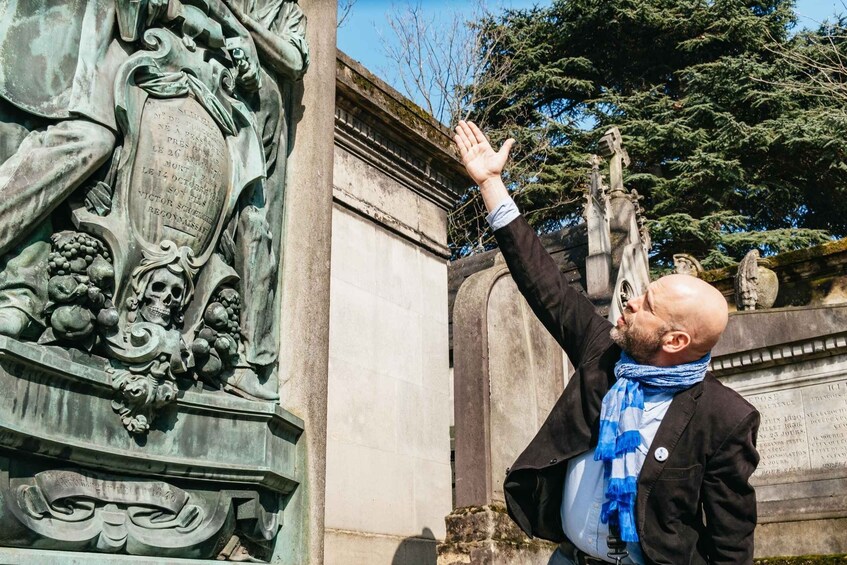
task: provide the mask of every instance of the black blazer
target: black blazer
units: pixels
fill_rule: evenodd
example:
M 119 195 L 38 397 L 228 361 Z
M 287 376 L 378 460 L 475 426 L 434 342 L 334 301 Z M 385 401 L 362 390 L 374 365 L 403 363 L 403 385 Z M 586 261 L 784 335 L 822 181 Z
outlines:
M 752 564 L 756 507 L 755 492 L 748 480 L 759 460 L 755 445 L 760 414 L 738 394 L 707 374 L 702 382 L 675 396 L 658 430 L 638 478 L 637 527 L 644 556 L 648 564 Z M 503 487 L 509 515 L 527 534 L 558 542 L 564 540 L 560 512 L 567 461 L 597 445 L 601 400 L 615 380 L 613 369 L 621 350 L 609 338 L 610 322 L 597 314 L 589 300 L 571 288 L 522 216 L 494 233 L 516 284 L 537 316 L 564 349 L 576 370 L 539 432 L 509 470 Z M 660 446 L 669 450 L 669 457 L 661 463 L 653 455 Z

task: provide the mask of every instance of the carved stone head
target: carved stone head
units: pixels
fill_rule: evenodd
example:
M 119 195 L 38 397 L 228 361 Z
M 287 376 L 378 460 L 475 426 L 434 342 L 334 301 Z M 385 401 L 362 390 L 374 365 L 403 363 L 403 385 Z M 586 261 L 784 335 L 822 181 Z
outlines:
M 167 267 L 162 267 L 152 271 L 145 289 L 139 313 L 145 321 L 168 328 L 181 309 L 185 291 L 185 283 L 181 274 L 174 273 Z
M 704 270 L 699 261 L 693 256 L 689 254 L 674 254 L 673 257 L 675 272 L 677 274 L 683 274 L 698 277 Z

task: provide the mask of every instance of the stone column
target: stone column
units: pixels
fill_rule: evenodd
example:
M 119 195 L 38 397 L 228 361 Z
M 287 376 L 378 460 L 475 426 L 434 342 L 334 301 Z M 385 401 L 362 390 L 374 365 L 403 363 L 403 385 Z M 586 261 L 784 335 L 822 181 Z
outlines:
M 275 562 L 290 564 L 319 564 L 323 562 L 323 542 L 325 486 L 330 258 L 335 87 L 336 25 L 336 3 L 323 0 L 300 0 L 301 7 L 308 16 L 308 39 L 312 56 L 311 64 L 294 102 L 296 140 L 289 158 L 285 202 L 282 260 L 280 378 L 280 393 L 283 406 L 303 419 L 307 430 L 301 439 L 298 460 L 304 464 L 298 469 L 303 487 L 293 495 L 276 547 Z

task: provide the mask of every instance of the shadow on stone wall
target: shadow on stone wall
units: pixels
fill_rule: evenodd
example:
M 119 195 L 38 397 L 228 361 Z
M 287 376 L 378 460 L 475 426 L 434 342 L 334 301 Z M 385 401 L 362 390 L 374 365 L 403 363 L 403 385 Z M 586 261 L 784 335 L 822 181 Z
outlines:
M 436 542 L 434 534 L 428 527 L 424 527 L 421 534 L 417 536 L 406 538 L 399 544 L 392 560 L 392 565 L 436 565 L 437 561 Z

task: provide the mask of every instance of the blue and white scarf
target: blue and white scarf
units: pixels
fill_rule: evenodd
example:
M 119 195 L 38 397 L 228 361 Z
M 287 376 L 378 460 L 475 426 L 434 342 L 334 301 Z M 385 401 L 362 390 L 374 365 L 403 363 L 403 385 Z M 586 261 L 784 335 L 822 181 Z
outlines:
M 594 456 L 594 460 L 602 460 L 605 464 L 605 487 L 606 501 L 602 507 L 601 519 L 603 523 L 618 524 L 622 541 L 635 542 L 639 540 L 635 524 L 635 508 L 638 470 L 636 460 L 636 451 L 641 442 L 640 430 L 644 404 L 642 387 L 661 392 L 676 393 L 689 388 L 703 380 L 711 358 L 709 354 L 698 360 L 687 364 L 663 367 L 638 364 L 624 351 L 614 370 L 617 380 L 602 400 L 599 440 Z

